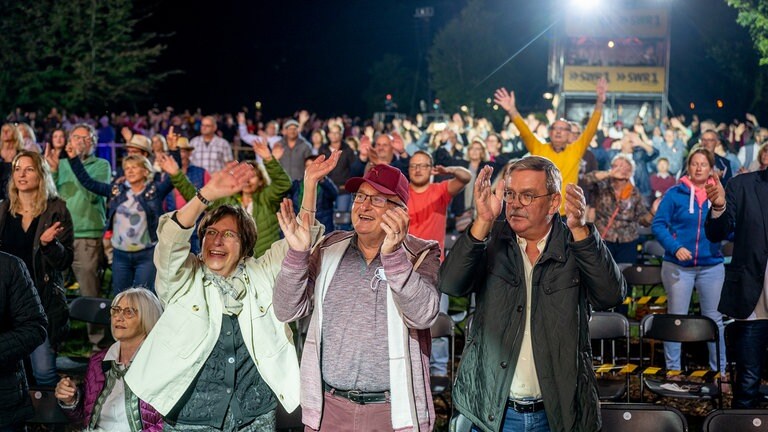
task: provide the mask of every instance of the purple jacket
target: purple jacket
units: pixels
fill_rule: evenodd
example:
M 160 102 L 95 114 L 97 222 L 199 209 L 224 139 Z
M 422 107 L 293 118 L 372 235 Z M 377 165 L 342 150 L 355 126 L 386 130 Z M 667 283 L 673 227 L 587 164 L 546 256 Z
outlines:
M 108 350 L 105 349 L 93 355 L 90 359 L 89 364 L 84 381 L 80 400 L 77 406 L 74 410 L 63 410 L 66 415 L 74 422 L 79 422 L 81 426 L 87 427 L 90 423 L 95 404 L 106 383 L 106 377 L 102 367 L 103 360 L 106 355 Z M 143 432 L 161 432 L 163 428 L 162 416 L 150 405 L 143 401 L 139 400 Z

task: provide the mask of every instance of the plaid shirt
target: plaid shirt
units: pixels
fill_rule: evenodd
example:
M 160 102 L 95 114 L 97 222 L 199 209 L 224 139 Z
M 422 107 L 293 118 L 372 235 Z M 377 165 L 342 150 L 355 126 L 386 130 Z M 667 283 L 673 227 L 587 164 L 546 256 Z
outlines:
M 200 166 L 212 174 L 223 169 L 226 163 L 234 159 L 232 149 L 228 141 L 220 137 L 216 136 L 208 143 L 206 144 L 202 136 L 197 136 L 190 141 L 191 146 L 195 149 L 191 156 L 190 161 L 191 165 Z

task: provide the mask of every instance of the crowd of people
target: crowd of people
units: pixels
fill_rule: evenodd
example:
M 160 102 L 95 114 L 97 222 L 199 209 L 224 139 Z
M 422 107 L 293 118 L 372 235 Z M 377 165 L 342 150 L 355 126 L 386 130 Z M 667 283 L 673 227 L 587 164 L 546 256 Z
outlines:
M 444 339 L 431 340 L 429 330 L 452 296 L 476 295 L 472 342 L 462 355 L 453 402 L 458 409 L 457 430 L 499 431 L 533 419 L 545 430 L 595 430 L 599 427 L 587 328 L 587 309 L 609 309 L 623 302 L 628 290 L 619 266 L 638 260 L 639 225 L 648 226 L 664 248 L 662 275 L 671 313 L 688 314 L 693 289 L 698 290 L 702 313 L 717 322 L 721 337 L 720 362 L 710 348 L 710 367 L 725 372 L 724 315 L 738 320 L 734 407 L 757 406 L 763 354 L 768 338 L 768 270 L 764 248 L 738 248 L 747 242 L 768 241 L 768 132 L 753 115 L 729 124 L 654 115 L 605 124 L 606 81 L 597 81 L 595 109 L 582 122 L 558 118 L 551 109 L 542 116 L 520 114 L 513 90 L 497 89 L 493 101 L 508 114 L 498 129 L 490 120 L 461 114 L 432 120 L 422 115 L 376 123 L 346 116 L 323 119 L 302 109 L 289 118 L 265 121 L 261 112 L 214 115 L 153 109 L 145 115 L 78 116 L 51 109 L 47 116 L 15 110 L 0 133 L 0 254 L 4 276 L 0 286 L 0 339 L 0 356 L 0 384 L 27 383 L 22 360 L 28 358 L 35 384 L 52 387 L 65 413 L 88 430 L 190 430 L 274 431 L 277 404 L 290 412 L 300 405 L 306 430 L 432 430 L 435 419 L 429 376 L 447 375 L 448 347 Z M 69 328 L 65 286 L 76 281 L 81 296 L 112 296 L 111 332 L 92 324 L 86 329 L 93 353 L 83 385 L 57 375 L 55 359 Z M 30 407 L 27 396 L 0 393 L 0 430 L 21 430 Z M 307 326 L 299 360 L 289 323 L 304 319 Z M 667 369 L 680 370 L 680 344 L 664 343 Z M 719 242 L 735 238 L 734 266 L 725 268 Z M 120 143 L 119 161 L 100 158 L 99 144 Z M 461 232 L 450 252 L 445 249 L 446 232 Z M 102 269 L 112 269 L 109 293 L 102 290 Z

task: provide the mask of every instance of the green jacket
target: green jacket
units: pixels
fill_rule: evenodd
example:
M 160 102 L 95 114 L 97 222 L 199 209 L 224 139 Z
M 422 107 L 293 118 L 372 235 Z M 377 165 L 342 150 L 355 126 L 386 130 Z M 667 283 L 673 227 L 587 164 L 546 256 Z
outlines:
M 531 323 L 533 355 L 549 425 L 553 432 L 598 431 L 601 426 L 596 382 L 592 367 L 592 359 L 588 327 L 589 306 L 602 310 L 620 304 L 626 292 L 626 282 L 596 230 L 590 225 L 590 237 L 575 243 L 563 220 L 556 214 L 548 242 L 533 270 L 532 282 Z M 469 339 L 463 353 L 453 395 L 457 410 L 484 431 L 493 432 L 500 430 L 522 342 L 522 330 L 525 326 L 526 293 L 523 261 L 516 235 L 506 221 L 498 221 L 485 242 L 476 241 L 465 234 L 459 238 L 441 267 L 439 284 L 442 292 L 454 296 L 464 296 L 475 292 L 477 305 Z
M 67 159 L 62 158 L 59 163 L 58 171 L 53 173 L 53 178 L 57 188 L 60 198 L 66 202 L 66 206 L 72 216 L 74 238 L 102 238 L 106 220 L 106 198 L 93 193 L 85 189 L 75 176 Z M 83 161 L 84 168 L 91 178 L 102 183 L 111 183 L 111 166 L 107 160 L 93 156 L 90 156 Z
M 280 204 L 284 196 L 291 189 L 291 180 L 277 160 L 273 158 L 264 164 L 271 182 L 266 186 L 252 195 L 253 205 L 252 215 L 256 224 L 258 236 L 254 249 L 254 258 L 262 256 L 270 248 L 272 244 L 280 239 L 280 229 L 276 215 L 280 208 Z M 181 170 L 180 171 L 171 178 L 173 185 L 187 202 L 196 195 L 196 188 Z M 237 205 L 242 205 L 241 198 L 233 196 L 216 200 L 211 207 L 215 207 L 226 204 Z

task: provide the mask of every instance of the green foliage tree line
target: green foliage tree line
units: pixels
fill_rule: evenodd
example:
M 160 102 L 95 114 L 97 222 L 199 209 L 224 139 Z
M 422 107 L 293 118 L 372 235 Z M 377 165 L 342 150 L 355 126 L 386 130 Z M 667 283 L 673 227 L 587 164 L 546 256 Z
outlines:
M 0 0 L 4 17 L 0 24 L 0 110 L 7 112 L 17 106 L 36 109 L 46 109 L 53 106 L 80 111 L 102 109 L 113 103 L 132 103 L 146 98 L 157 84 L 171 72 L 151 73 L 152 67 L 165 48 L 156 33 L 138 33 L 135 28 L 140 19 L 133 16 L 133 3 L 129 0 L 38 0 L 31 2 Z

